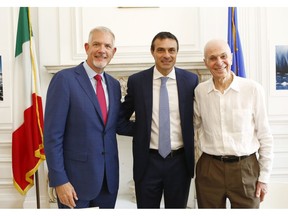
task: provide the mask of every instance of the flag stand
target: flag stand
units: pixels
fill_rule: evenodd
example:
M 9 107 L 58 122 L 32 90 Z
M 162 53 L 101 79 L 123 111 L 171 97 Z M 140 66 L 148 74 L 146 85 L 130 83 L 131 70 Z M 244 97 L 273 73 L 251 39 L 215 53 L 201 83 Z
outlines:
M 37 209 L 40 209 L 40 199 L 39 186 L 39 182 L 38 169 L 35 173 L 36 191 L 37 206 Z

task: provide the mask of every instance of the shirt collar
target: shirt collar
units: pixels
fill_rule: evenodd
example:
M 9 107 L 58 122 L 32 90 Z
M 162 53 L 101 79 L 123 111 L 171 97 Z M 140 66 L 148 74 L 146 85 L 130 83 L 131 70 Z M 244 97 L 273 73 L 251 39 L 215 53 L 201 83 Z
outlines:
M 239 77 L 237 76 L 232 72 L 233 80 L 227 90 L 231 88 L 232 89 L 238 92 L 240 91 L 239 82 Z M 216 89 L 214 85 L 213 78 L 213 77 L 208 80 L 209 84 L 208 86 L 207 93 L 209 93 L 213 91 L 216 91 Z
M 99 73 L 97 73 L 88 65 L 86 61 L 84 61 L 83 66 L 84 67 L 89 78 L 89 79 L 93 79 L 95 75 L 96 75 Z M 104 72 L 99 74 L 100 76 L 101 76 L 102 81 L 106 82 L 105 81 L 105 80 L 103 76 L 104 76 Z
M 239 83 L 239 79 L 241 79 L 232 72 L 233 80 L 230 86 L 230 88 L 238 92 L 240 91 Z
M 159 78 L 164 76 L 157 70 L 156 66 L 154 66 L 154 67 L 153 76 L 154 81 L 156 79 L 161 79 Z M 166 76 L 170 78 L 172 79 L 176 79 L 175 68 L 173 67 L 172 71 Z

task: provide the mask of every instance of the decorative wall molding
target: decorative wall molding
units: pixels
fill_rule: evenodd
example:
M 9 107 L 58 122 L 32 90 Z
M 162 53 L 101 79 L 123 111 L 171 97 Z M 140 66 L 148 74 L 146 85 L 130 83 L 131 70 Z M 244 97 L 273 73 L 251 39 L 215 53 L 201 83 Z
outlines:
M 117 78 L 123 77 L 127 77 L 133 74 L 151 67 L 155 64 L 153 63 L 122 63 L 114 64 L 112 63 L 106 67 L 105 71 L 109 74 Z M 210 77 L 210 73 L 206 68 L 203 62 L 180 62 L 176 64 L 176 68 L 177 67 L 196 73 L 200 78 L 202 82 Z M 47 72 L 53 74 L 54 74 L 63 69 L 64 69 L 76 66 L 77 65 L 47 65 L 43 67 L 45 67 Z
M 123 99 L 126 93 L 128 77 L 133 74 L 138 72 L 149 68 L 153 66 L 153 63 L 128 63 L 124 64 L 111 64 L 106 67 L 105 71 L 109 74 L 111 75 L 119 81 L 121 87 L 122 97 Z M 210 76 L 210 73 L 206 68 L 203 62 L 181 62 L 176 64 L 176 66 L 180 68 L 185 69 L 198 75 L 199 81 L 200 82 L 207 80 Z M 61 70 L 71 67 L 73 67 L 76 65 L 47 65 L 45 67 L 48 73 L 54 74 Z
M 96 26 L 101 25 L 109 27 L 114 33 L 116 37 L 116 44 L 117 50 L 113 61 L 116 63 L 124 63 L 150 62 L 153 60 L 150 52 L 150 44 L 153 37 L 160 31 L 169 31 L 176 35 L 179 41 L 180 47 L 178 55 L 178 60 L 183 61 L 202 61 L 203 55 L 201 44 L 201 25 L 199 24 L 200 16 L 200 9 L 196 7 L 184 8 L 148 8 L 144 10 L 137 10 L 136 12 L 132 10 L 127 11 L 116 7 L 100 8 L 95 9 L 91 8 L 76 7 L 74 8 L 58 8 L 59 22 L 59 35 L 57 35 L 59 42 L 59 64 L 75 63 L 85 59 L 86 55 L 83 43 L 87 42 L 89 31 Z M 101 17 L 101 21 L 96 19 L 90 19 L 96 15 L 94 14 L 97 9 L 97 16 Z M 153 15 L 163 17 L 160 19 L 155 19 Z M 178 25 L 175 23 L 185 23 L 185 25 Z M 149 28 L 142 28 L 145 26 L 149 26 Z M 119 25 L 118 20 L 123 24 Z M 161 21 L 166 19 L 166 23 Z M 110 18 L 113 13 L 113 19 Z M 186 25 L 190 27 L 187 29 Z

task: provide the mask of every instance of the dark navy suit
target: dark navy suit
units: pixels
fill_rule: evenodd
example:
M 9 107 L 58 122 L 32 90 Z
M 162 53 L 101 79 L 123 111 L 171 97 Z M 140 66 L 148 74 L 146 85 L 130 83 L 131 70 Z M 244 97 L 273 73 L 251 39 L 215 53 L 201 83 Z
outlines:
M 76 67 L 63 70 L 54 75 L 48 88 L 44 125 L 44 141 L 47 163 L 49 171 L 49 181 L 51 188 L 65 183 L 70 182 L 76 191 L 79 200 L 91 200 L 98 196 L 105 178 L 106 180 L 109 193 L 117 195 L 119 184 L 119 169 L 118 152 L 116 136 L 118 117 L 121 101 L 121 94 L 120 85 L 118 81 L 109 75 L 105 73 L 105 77 L 109 98 L 109 106 L 108 119 L 106 125 L 104 125 L 99 104 L 91 83 L 82 63 Z
M 151 163 L 150 138 L 151 134 L 152 112 L 153 90 L 153 67 L 138 73 L 134 74 L 129 77 L 127 87 L 128 87 L 123 108 L 126 112 L 126 118 L 129 118 L 135 110 L 135 133 L 133 139 L 133 160 L 134 164 L 133 169 L 133 175 L 136 187 L 136 195 L 138 207 L 148 206 L 152 198 L 140 201 L 137 191 L 137 187 L 144 177 L 147 177 L 147 168 Z M 175 183 L 183 181 L 183 182 L 187 182 L 187 193 L 183 192 L 183 197 L 188 197 L 190 182 L 194 174 L 194 140 L 193 117 L 193 110 L 194 90 L 198 83 L 198 76 L 192 73 L 175 67 L 179 102 L 180 120 L 181 124 L 179 126 L 182 132 L 184 147 L 184 157 L 182 158 L 184 161 L 181 166 L 175 169 L 187 169 L 187 180 L 179 179 Z M 177 170 L 169 170 L 173 172 L 177 173 Z M 153 189 L 152 194 L 157 189 Z M 154 180 L 152 176 L 150 180 Z

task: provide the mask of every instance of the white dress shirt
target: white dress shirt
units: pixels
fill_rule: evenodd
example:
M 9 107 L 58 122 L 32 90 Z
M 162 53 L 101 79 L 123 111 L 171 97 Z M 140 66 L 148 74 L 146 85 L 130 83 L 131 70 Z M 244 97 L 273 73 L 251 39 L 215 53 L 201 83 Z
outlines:
M 169 79 L 167 81 L 166 85 L 168 93 L 169 100 L 170 118 L 170 127 L 171 149 L 176 150 L 183 147 L 183 141 L 180 120 L 180 116 L 179 109 L 177 84 L 176 80 L 175 69 L 173 69 L 168 75 Z M 153 96 L 152 119 L 151 132 L 151 136 L 150 149 L 158 149 L 159 129 L 159 101 L 161 81 L 160 77 L 164 76 L 154 67 L 153 80 Z
M 233 74 L 233 80 L 229 88 L 226 89 L 223 94 L 215 88 L 212 78 L 204 82 L 199 84 L 195 90 L 194 115 L 195 141 L 202 152 L 213 155 L 232 155 L 241 156 L 251 154 L 255 152 L 259 153 L 260 176 L 259 181 L 267 183 L 271 173 L 273 157 L 273 138 L 271 134 L 266 111 L 266 107 L 263 87 L 254 81 L 239 77 Z

